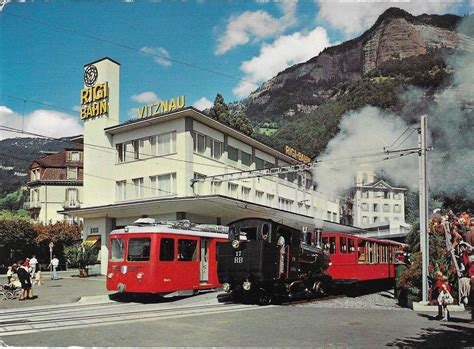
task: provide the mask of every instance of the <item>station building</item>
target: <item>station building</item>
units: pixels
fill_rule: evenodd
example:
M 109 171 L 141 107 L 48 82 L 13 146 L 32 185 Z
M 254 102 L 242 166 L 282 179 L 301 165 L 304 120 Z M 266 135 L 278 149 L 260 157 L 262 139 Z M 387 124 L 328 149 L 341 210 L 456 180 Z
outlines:
M 184 96 L 168 101 L 162 101 L 140 109 L 138 119 L 119 123 L 119 96 L 120 64 L 108 58 L 84 65 L 86 85 L 81 93 L 82 108 L 81 117 L 84 121 L 84 176 L 83 199 L 80 208 L 65 210 L 64 213 L 84 218 L 84 239 L 101 240 L 101 272 L 106 273 L 108 235 L 113 229 L 127 225 L 139 218 L 147 217 L 162 221 L 186 219 L 196 223 L 223 224 L 242 218 L 257 216 L 271 219 L 296 227 L 313 224 L 315 217 L 329 225 L 339 221 L 339 200 L 327 197 L 314 189 L 310 171 L 305 173 L 227 181 L 206 181 L 193 183 L 193 179 L 228 173 L 296 164 L 301 163 L 293 157 L 272 148 L 211 118 L 195 108 L 183 106 Z

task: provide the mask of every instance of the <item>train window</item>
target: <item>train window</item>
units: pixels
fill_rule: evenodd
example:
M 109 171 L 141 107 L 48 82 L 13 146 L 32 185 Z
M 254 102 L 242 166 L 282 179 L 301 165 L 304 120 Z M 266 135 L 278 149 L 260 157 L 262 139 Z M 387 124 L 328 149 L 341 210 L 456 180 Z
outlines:
M 355 253 L 355 246 L 354 239 L 349 238 L 348 241 L 348 253 Z
M 361 263 L 366 263 L 367 259 L 367 243 L 363 240 L 359 240 L 358 245 L 358 262 Z
M 336 252 L 336 237 L 330 237 L 329 240 L 329 253 L 331 254 L 335 254 Z
M 174 243 L 174 239 L 170 238 L 162 238 L 160 242 L 160 261 L 172 261 L 174 260 L 175 250 Z
M 123 261 L 124 257 L 124 240 L 122 239 L 112 239 L 111 242 L 110 260 L 113 261 Z
M 197 240 L 178 239 L 178 261 L 196 261 L 197 259 Z
M 132 238 L 134 239 L 129 239 L 128 244 L 128 252 L 127 261 L 148 261 L 150 257 L 150 245 L 151 241 L 150 238 Z
M 340 237 L 340 253 L 347 253 L 347 239 L 344 237 Z
M 257 227 L 246 227 L 240 229 L 240 232 L 245 234 L 247 240 L 251 240 L 253 241 L 257 240 Z
M 328 253 L 329 251 L 329 239 L 327 237 L 323 237 L 322 240 L 322 246 L 324 251 Z

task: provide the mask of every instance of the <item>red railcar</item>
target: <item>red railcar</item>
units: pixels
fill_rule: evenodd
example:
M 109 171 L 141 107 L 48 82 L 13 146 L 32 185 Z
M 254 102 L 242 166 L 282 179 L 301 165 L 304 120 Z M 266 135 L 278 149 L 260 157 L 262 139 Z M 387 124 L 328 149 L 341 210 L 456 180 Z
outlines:
M 167 294 L 179 291 L 193 291 L 216 288 L 221 286 L 217 277 L 216 244 L 227 241 L 228 234 L 223 228 L 221 233 L 217 226 L 214 232 L 204 227 L 179 226 L 172 224 L 162 224 L 158 223 L 141 226 L 129 226 L 123 229 L 114 230 L 110 233 L 108 269 L 106 286 L 109 291 L 117 291 L 127 293 L 142 293 Z
M 337 233 L 324 233 L 322 238 L 323 248 L 330 256 L 331 264 L 328 270 L 333 279 L 335 284 L 346 284 L 346 285 L 385 280 L 389 281 L 394 279 L 395 275 L 394 265 L 402 263 L 399 257 L 401 251 L 403 251 L 403 244 L 392 241 L 358 237 L 353 235 Z

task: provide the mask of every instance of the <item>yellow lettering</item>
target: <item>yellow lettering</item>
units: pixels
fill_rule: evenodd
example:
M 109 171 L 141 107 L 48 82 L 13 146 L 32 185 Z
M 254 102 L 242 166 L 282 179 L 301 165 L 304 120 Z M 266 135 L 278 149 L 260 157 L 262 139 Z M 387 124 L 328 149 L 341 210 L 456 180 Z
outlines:
M 156 103 L 152 105 L 155 106 L 154 114 L 159 114 L 160 112 L 161 103 L 159 102 Z
M 83 120 L 87 118 L 86 113 L 86 111 L 87 107 L 82 107 L 84 108 L 81 108 L 80 114 L 81 120 Z
M 170 111 L 169 110 L 169 103 L 167 99 L 166 101 L 162 101 L 161 104 L 161 111 L 162 113 Z
M 89 102 L 89 88 L 85 88 L 81 90 L 81 105 L 83 105 Z
M 177 97 L 177 108 L 179 109 L 184 108 L 185 104 L 185 96 L 183 95 L 184 96 Z
M 106 82 L 102 85 L 104 85 L 104 96 L 102 97 L 107 98 L 108 96 L 108 82 Z
M 171 111 L 176 109 L 176 103 L 175 99 L 171 99 L 169 107 L 170 112 Z
M 143 108 L 138 108 L 138 118 L 140 119 L 144 117 L 145 109 L 147 107 L 141 107 Z
M 108 105 L 106 100 L 102 100 L 104 101 L 100 101 L 99 106 L 100 107 L 99 110 L 99 115 L 102 115 L 108 112 L 107 108 L 108 110 Z

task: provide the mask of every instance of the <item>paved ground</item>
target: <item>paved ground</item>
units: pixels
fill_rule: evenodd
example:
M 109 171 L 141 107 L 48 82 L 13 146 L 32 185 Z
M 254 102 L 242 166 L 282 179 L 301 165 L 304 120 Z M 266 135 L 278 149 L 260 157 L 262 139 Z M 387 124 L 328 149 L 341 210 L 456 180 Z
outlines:
M 466 312 L 452 314 L 452 321 L 447 323 L 434 320 L 434 314 L 419 314 L 397 306 L 390 292 L 385 292 L 353 298 L 339 298 L 312 303 L 270 307 L 247 306 L 217 307 L 216 293 L 209 293 L 192 297 L 169 300 L 143 299 L 139 302 L 130 301 L 122 302 L 113 301 L 81 304 L 73 303 L 83 296 L 93 296 L 105 294 L 104 277 L 93 277 L 82 279 L 63 273 L 63 280 L 53 281 L 44 278 L 45 284 L 35 289 L 38 298 L 32 302 L 0 301 L 0 325 L 0 345 L 25 346 L 254 346 L 300 346 L 377 348 L 385 346 L 408 347 L 419 346 L 444 348 L 474 346 L 474 324 L 469 324 L 470 314 Z
M 42 286 L 33 286 L 33 294 L 37 297 L 33 300 L 22 301 L 14 300 L 0 300 L 0 309 L 24 308 L 33 306 L 61 304 L 76 302 L 83 296 L 91 296 L 104 295 L 109 293 L 105 287 L 105 276 L 93 276 L 86 278 L 80 278 L 76 276 L 78 274 L 76 270 L 66 272 L 60 272 L 61 280 L 51 280 L 50 272 L 42 272 Z M 6 275 L 0 275 L 0 284 L 6 284 Z

